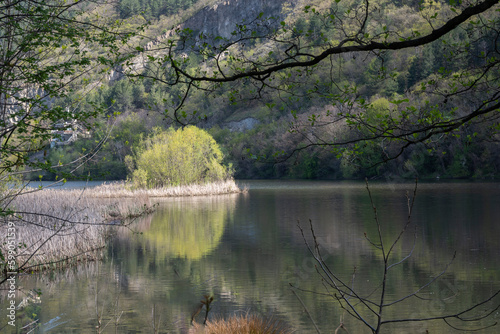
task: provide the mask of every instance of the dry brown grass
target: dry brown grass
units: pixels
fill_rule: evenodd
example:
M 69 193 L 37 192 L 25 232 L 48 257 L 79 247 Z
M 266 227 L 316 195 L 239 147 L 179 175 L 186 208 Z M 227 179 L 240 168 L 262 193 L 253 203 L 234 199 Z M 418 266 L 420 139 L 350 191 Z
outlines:
M 124 182 L 108 184 L 89 189 L 89 196 L 105 198 L 137 198 L 142 196 L 155 197 L 171 197 L 194 196 L 200 196 L 239 193 L 245 191 L 239 188 L 233 179 L 224 181 L 216 182 L 199 185 L 198 184 L 183 186 L 179 186 L 148 189 L 135 189 Z
M 247 315 L 234 316 L 226 320 L 224 319 L 209 320 L 205 326 L 196 324 L 195 323 L 189 333 L 212 334 L 287 334 L 296 333 L 288 325 L 278 320 L 272 318 L 266 319 L 259 316 L 246 314 Z
M 99 198 L 92 197 L 88 190 L 59 190 L 49 189 L 34 191 L 28 189 L 15 197 L 8 207 L 16 213 L 4 218 L 4 223 L 0 224 L 0 247 L 3 254 L 7 254 L 7 234 L 8 222 L 13 223 L 15 228 L 16 254 L 16 266 L 30 270 L 40 270 L 46 268 L 54 268 L 85 260 L 96 260 L 102 257 L 102 252 L 112 228 L 122 224 L 127 217 L 135 217 L 151 209 L 151 205 L 148 196 L 142 196 L 135 199 L 126 199 L 118 202 Z

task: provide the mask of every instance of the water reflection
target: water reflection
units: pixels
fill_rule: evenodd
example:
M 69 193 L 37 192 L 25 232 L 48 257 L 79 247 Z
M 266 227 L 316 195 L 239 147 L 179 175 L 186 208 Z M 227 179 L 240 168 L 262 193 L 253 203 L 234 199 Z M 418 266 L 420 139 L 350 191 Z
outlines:
M 305 228 L 307 241 L 310 218 L 329 265 L 344 281 L 351 281 L 355 267 L 356 273 L 353 285 L 364 296 L 375 298 L 380 291 L 381 261 L 380 253 L 365 240 L 364 233 L 371 238 L 378 233 L 373 218 L 373 211 L 363 183 L 301 182 L 250 183 L 249 194 L 216 197 L 172 199 L 162 202 L 157 213 L 137 223 L 135 234 L 123 230 L 110 245 L 108 262 L 81 269 L 71 269 L 55 276 L 24 279 L 23 284 L 27 289 L 41 288 L 43 293 L 39 316 L 41 324 L 57 324 L 55 332 L 93 332 L 100 316 L 109 325 L 106 332 L 151 332 L 152 308 L 161 316 L 161 333 L 185 333 L 189 328 L 190 316 L 204 294 L 214 295 L 213 315 L 222 316 L 248 312 L 278 317 L 296 328 L 299 333 L 316 333 L 302 305 L 289 289 L 289 283 L 316 293 L 299 292 L 300 297 L 322 332 L 334 332 L 342 318 L 350 333 L 368 333 L 366 329 L 339 308 L 333 296 L 327 294 L 304 244 L 297 221 Z M 500 228 L 498 224 L 500 189 L 497 184 L 425 185 L 420 186 L 414 210 L 414 228 L 394 251 L 394 262 L 405 257 L 411 249 L 415 235 L 417 242 L 412 258 L 391 270 L 388 288 L 388 302 L 416 290 L 441 272 L 457 250 L 457 257 L 441 280 L 420 293 L 421 299 L 385 310 L 386 318 L 419 317 L 454 312 L 479 301 L 498 289 L 500 278 L 498 259 L 500 255 Z M 413 188 L 412 184 L 374 184 L 372 191 L 374 201 L 378 208 L 386 241 L 396 238 L 407 217 L 405 191 Z M 454 333 L 442 321 L 392 326 L 387 332 L 438 333 Z M 494 328 L 483 333 L 497 333 Z
M 144 239 L 142 243 L 143 247 L 154 249 L 158 261 L 171 257 L 178 257 L 190 260 L 197 260 L 208 254 L 219 245 L 224 231 L 225 226 L 228 222 L 233 220 L 235 205 L 236 195 L 229 195 L 225 196 L 183 199 L 174 199 L 163 203 L 155 215 L 141 221 L 138 227 L 139 231 L 143 232 Z

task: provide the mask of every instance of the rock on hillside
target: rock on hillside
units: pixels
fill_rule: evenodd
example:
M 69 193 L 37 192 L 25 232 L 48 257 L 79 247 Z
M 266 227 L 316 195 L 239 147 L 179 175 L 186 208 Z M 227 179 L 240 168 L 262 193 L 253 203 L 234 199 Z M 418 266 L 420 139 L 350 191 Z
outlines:
M 253 22 L 259 15 L 262 12 L 265 18 L 270 17 L 280 18 L 281 14 L 281 9 L 285 0 L 276 0 L 272 1 L 260 0 L 227 0 L 225 1 L 218 1 L 214 4 L 205 7 L 177 27 L 180 28 L 189 28 L 202 32 L 206 35 L 211 36 L 219 36 L 227 38 L 231 37 L 231 33 L 235 30 L 237 24 Z M 140 72 L 146 67 L 147 59 L 142 52 L 128 62 L 127 71 Z M 162 44 L 165 40 L 174 35 L 174 30 L 169 30 L 148 43 L 145 48 L 147 50 L 155 49 Z M 121 79 L 125 70 L 121 65 L 112 70 L 108 77 L 108 81 L 112 82 Z M 161 55 L 161 51 L 156 54 L 156 56 Z
M 236 24 L 240 24 L 243 22 L 249 23 L 257 18 L 262 11 L 264 13 L 264 17 L 268 17 L 272 16 L 277 17 L 281 16 L 281 7 L 285 0 L 275 0 L 271 1 L 263 0 L 228 0 L 224 1 L 219 1 L 213 5 L 205 7 L 190 18 L 184 22 L 182 26 L 194 29 L 198 29 L 206 35 L 219 36 L 227 38 L 231 37 L 231 33 L 235 30 Z

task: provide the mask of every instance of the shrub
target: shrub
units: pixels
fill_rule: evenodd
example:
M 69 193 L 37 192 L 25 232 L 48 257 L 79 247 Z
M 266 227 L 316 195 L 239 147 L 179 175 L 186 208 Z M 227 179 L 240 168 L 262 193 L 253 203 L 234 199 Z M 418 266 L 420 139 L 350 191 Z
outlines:
M 232 171 L 231 166 L 222 166 L 223 155 L 218 145 L 210 134 L 205 131 L 194 126 L 189 126 L 182 129 L 175 130 L 171 128 L 166 131 L 157 128 L 153 129 L 152 135 L 141 140 L 137 148 L 133 166 L 132 180 L 136 187 L 159 187 L 206 183 L 224 180 L 231 177 Z
M 198 333 L 202 332 L 206 334 L 229 334 L 233 333 L 246 334 L 256 333 L 265 334 L 290 334 L 295 332 L 287 324 L 275 319 L 267 319 L 254 315 L 250 315 L 246 315 L 234 316 L 226 320 L 222 319 L 218 319 L 211 321 L 207 321 L 206 325 L 201 331 L 201 326 L 195 323 L 193 328 L 190 333 L 194 332 Z

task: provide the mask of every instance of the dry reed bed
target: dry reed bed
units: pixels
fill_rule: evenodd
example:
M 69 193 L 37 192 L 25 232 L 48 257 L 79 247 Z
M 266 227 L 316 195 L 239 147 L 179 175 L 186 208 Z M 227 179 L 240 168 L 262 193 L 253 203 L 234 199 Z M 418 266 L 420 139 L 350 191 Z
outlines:
M 9 206 L 16 213 L 5 218 L 14 225 L 16 230 L 15 237 L 16 244 L 21 246 L 16 249 L 16 265 L 29 270 L 38 270 L 58 267 L 84 260 L 96 260 L 102 258 L 102 252 L 112 227 L 126 217 L 136 216 L 150 208 L 149 199 L 143 196 L 133 200 L 123 200 L 117 203 L 93 197 L 89 190 L 62 190 L 48 189 L 36 191 L 28 190 L 17 196 Z M 0 244 L 3 254 L 7 254 L 7 222 L 0 225 Z
M 240 193 L 244 191 L 238 187 L 233 179 L 210 183 L 200 185 L 196 184 L 192 185 L 145 189 L 134 189 L 125 183 L 118 183 L 106 184 L 90 189 L 90 196 L 108 198 L 136 198 L 141 196 L 156 197 L 171 197 L 194 196 L 219 195 L 223 194 Z
M 247 315 L 234 316 L 228 319 L 219 319 L 208 321 L 205 326 L 195 323 L 189 332 L 189 333 L 204 334 L 232 334 L 236 333 L 241 334 L 251 334 L 255 333 L 264 334 L 291 334 L 296 332 L 283 322 L 272 318 L 270 319 L 265 319 L 259 316 L 246 314 Z

